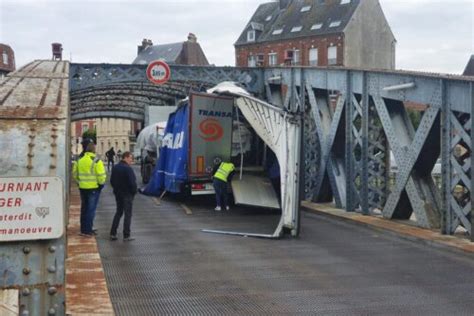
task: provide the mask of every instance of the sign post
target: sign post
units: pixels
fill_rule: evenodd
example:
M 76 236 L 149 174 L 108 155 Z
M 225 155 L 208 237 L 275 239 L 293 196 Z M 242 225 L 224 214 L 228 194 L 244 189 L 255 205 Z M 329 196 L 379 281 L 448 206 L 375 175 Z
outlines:
M 24 240 L 55 239 L 63 236 L 64 228 L 63 181 L 58 177 L 19 177 L 17 178 L 0 178 L 0 242 Z
M 157 60 L 150 63 L 147 68 L 146 73 L 148 80 L 154 84 L 159 85 L 166 83 L 170 78 L 171 73 L 169 65 L 165 62 L 161 60 Z

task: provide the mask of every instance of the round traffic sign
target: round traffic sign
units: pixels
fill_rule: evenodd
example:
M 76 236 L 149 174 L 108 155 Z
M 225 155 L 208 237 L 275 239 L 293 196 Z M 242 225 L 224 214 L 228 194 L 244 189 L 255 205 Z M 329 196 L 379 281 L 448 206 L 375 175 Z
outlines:
M 147 77 L 152 83 L 157 84 L 162 84 L 166 83 L 169 79 L 171 74 L 169 65 L 165 62 L 161 60 L 157 60 L 152 62 L 148 65 L 146 72 Z

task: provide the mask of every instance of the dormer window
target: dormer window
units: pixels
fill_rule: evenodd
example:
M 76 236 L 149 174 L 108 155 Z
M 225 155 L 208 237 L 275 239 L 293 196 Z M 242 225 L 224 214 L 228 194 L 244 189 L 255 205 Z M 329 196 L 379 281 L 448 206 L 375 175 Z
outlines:
M 311 8 L 311 6 L 305 6 L 301 8 L 300 12 L 306 12 L 310 10 Z
M 254 42 L 255 40 L 255 30 L 249 30 L 247 33 L 247 41 L 250 42 Z
M 330 23 L 329 27 L 337 27 L 341 25 L 341 21 L 339 19 L 338 21 L 334 21 Z
M 341 0 L 341 4 L 340 2 L 341 5 L 348 4 L 352 1 L 350 0 Z
M 272 32 L 272 35 L 277 35 L 282 34 L 283 30 L 282 27 L 281 29 L 277 29 Z
M 266 17 L 265 21 L 267 21 L 267 22 L 271 20 L 272 18 L 272 16 L 270 15 Z
M 302 26 L 296 26 L 292 28 L 291 31 L 292 32 L 300 32 L 302 30 Z
M 317 23 L 319 24 L 314 24 L 311 26 L 311 30 L 317 30 L 321 29 L 323 24 L 321 23 Z

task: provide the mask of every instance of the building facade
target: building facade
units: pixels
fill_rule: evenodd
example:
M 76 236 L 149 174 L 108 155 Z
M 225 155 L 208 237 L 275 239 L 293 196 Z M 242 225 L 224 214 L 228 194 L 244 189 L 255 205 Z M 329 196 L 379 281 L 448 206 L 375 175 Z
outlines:
M 287 65 L 318 66 L 338 66 L 383 69 L 394 69 L 396 41 L 385 17 L 378 0 L 279 0 L 279 1 L 261 4 L 256 11 L 234 45 L 235 49 L 236 65 L 240 67 L 253 67 L 258 66 L 269 67 Z
M 15 61 L 14 52 L 11 47 L 5 44 L 0 44 L 0 78 L 2 78 L 8 74 L 10 72 L 15 71 Z
M 81 142 L 83 133 L 88 130 L 94 129 L 96 132 L 96 152 L 100 157 L 104 158 L 107 151 L 113 146 L 116 153 L 119 149 L 122 152 L 129 151 L 133 152 L 136 138 L 137 131 L 141 130 L 142 126 L 140 122 L 122 119 L 108 118 L 99 118 L 92 120 L 84 120 L 71 123 L 71 150 L 73 155 L 78 155 L 82 150 Z
M 77 155 L 81 153 L 82 149 L 81 143 L 82 141 L 82 137 L 83 133 L 89 130 L 93 130 L 97 128 L 95 120 L 81 120 L 83 121 L 72 122 L 71 125 L 71 152 L 73 155 Z

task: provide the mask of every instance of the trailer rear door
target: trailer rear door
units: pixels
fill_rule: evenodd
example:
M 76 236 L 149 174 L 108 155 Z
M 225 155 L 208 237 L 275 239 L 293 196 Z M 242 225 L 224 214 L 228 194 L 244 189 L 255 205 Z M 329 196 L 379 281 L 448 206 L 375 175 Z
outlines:
M 195 178 L 210 177 L 209 171 L 212 170 L 214 157 L 219 157 L 224 161 L 230 161 L 231 152 L 233 109 L 233 98 L 209 94 L 201 94 L 193 93 L 190 97 L 190 102 L 189 159 L 188 167 L 190 177 Z

